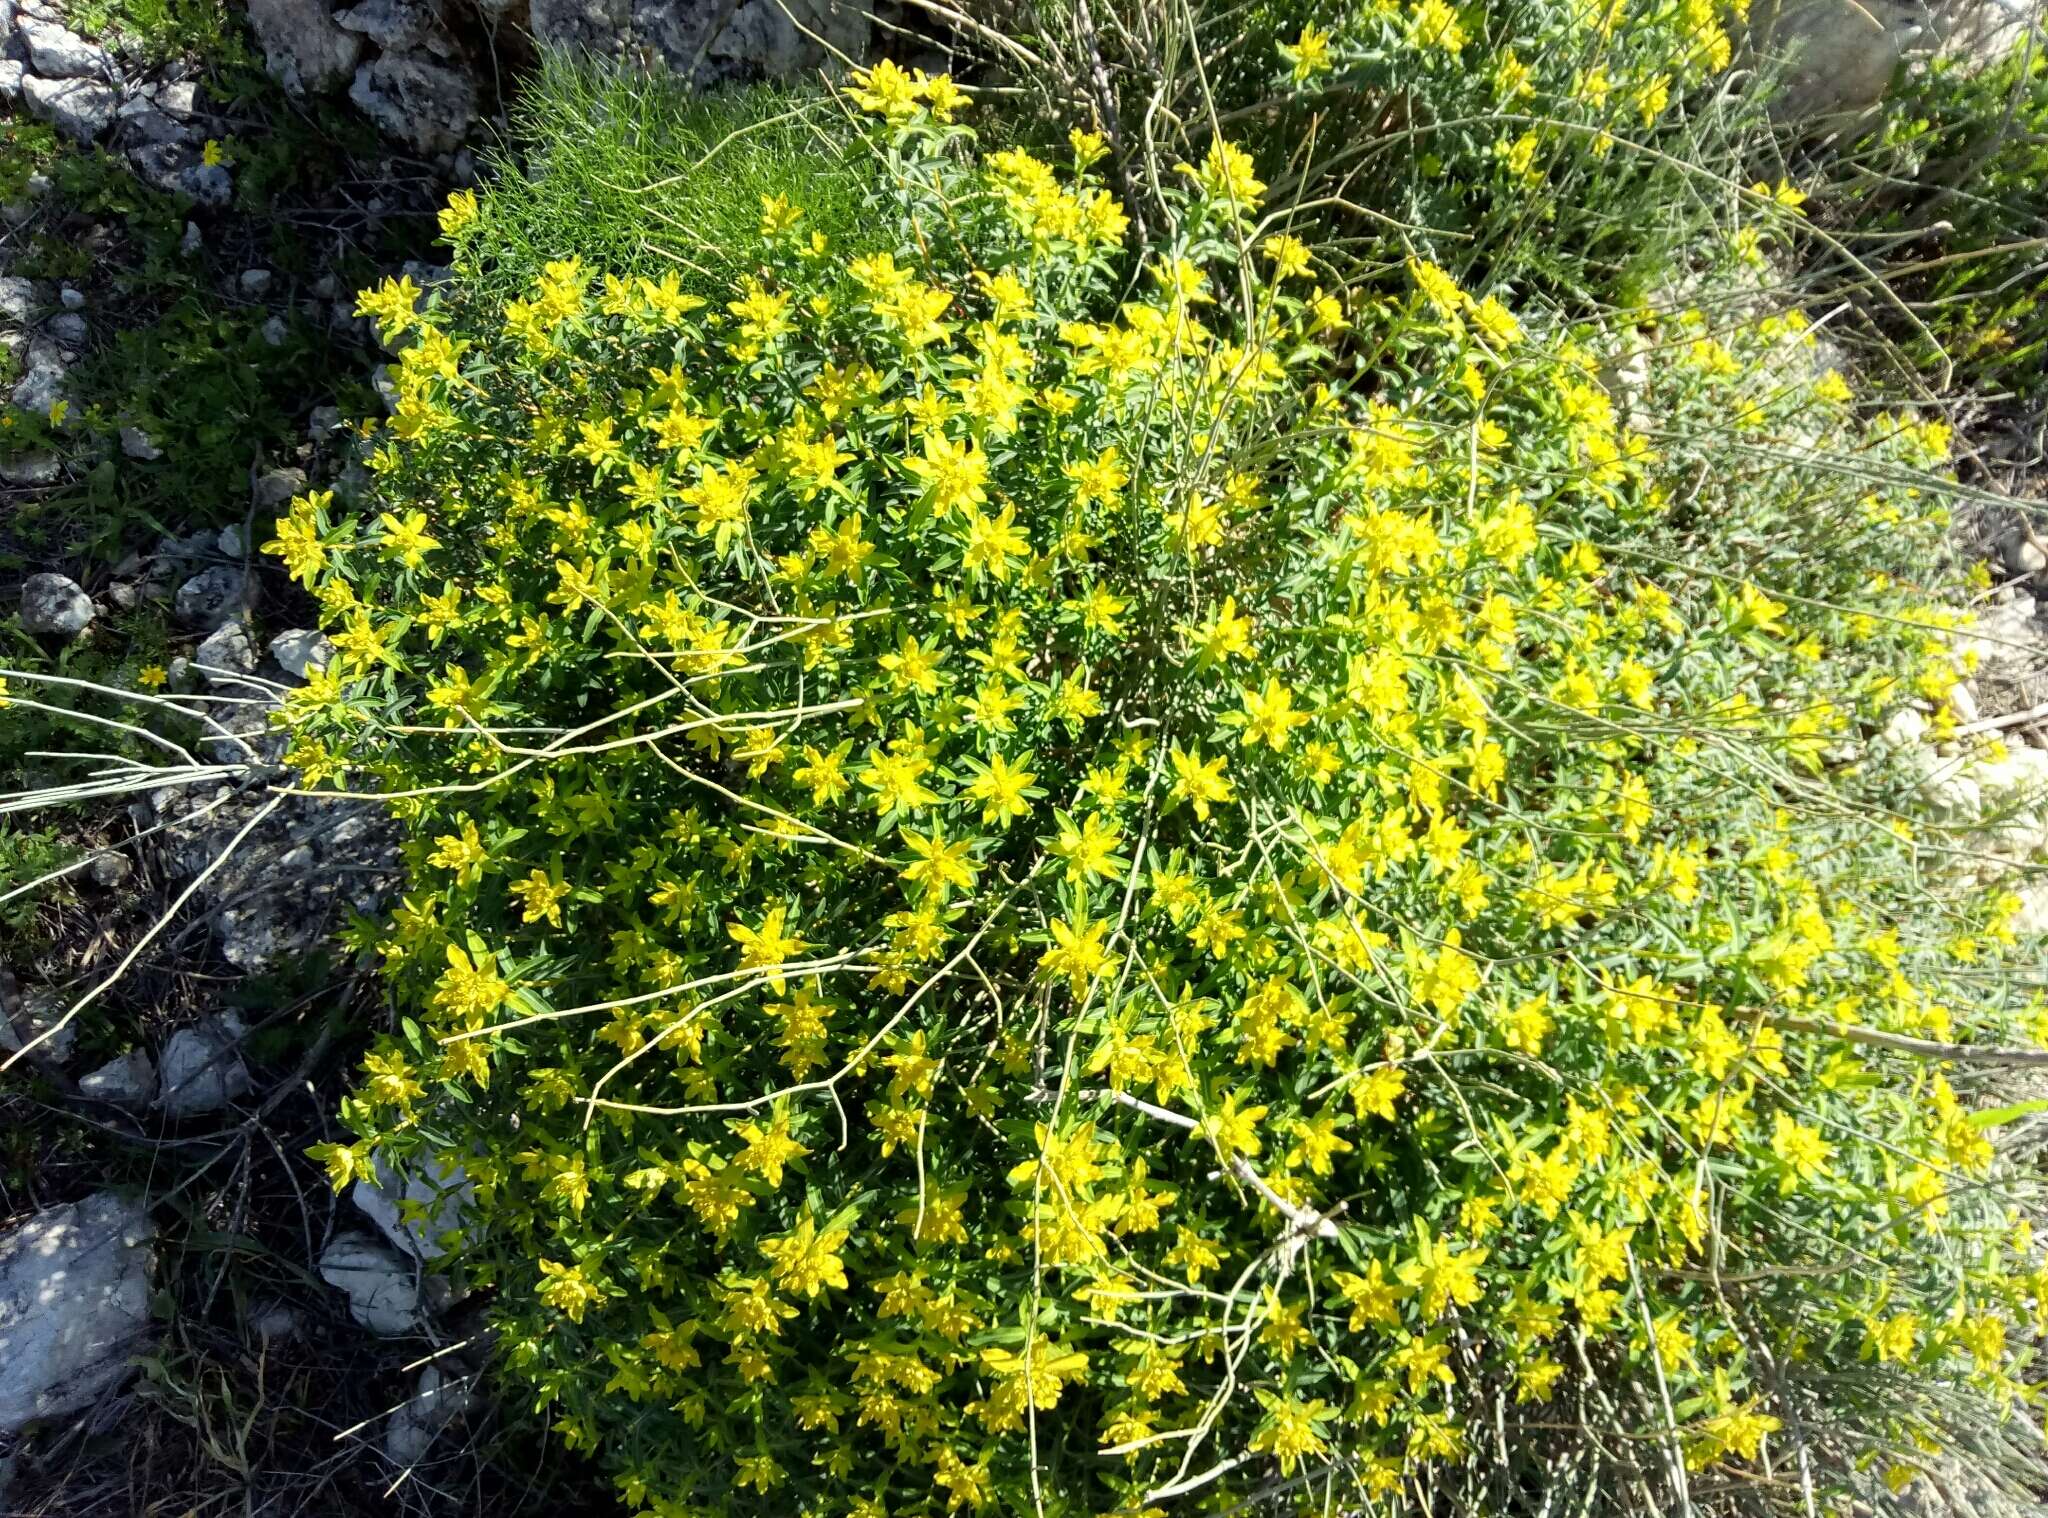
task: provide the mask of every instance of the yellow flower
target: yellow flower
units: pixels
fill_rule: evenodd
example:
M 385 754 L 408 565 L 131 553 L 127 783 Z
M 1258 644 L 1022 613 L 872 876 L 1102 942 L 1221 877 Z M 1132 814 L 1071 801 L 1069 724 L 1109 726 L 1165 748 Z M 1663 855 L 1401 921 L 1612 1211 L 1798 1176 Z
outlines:
M 849 1232 L 841 1227 L 820 1234 L 813 1218 L 807 1214 L 794 1230 L 780 1237 L 761 1240 L 757 1247 L 770 1261 L 775 1284 L 794 1295 L 812 1298 L 828 1287 L 847 1289 L 848 1281 L 839 1251 L 844 1247 Z
M 438 214 L 438 223 L 443 236 L 450 239 L 458 238 L 476 223 L 480 214 L 478 198 L 473 191 L 458 190 L 451 193 L 445 206 Z
M 385 533 L 379 549 L 385 558 L 397 560 L 407 571 L 421 568 L 426 553 L 442 545 L 426 532 L 427 518 L 423 511 L 415 510 L 407 513 L 402 519 L 390 512 L 381 513 L 378 520 Z
M 785 983 L 784 977 L 776 971 L 809 946 L 801 937 L 786 930 L 786 908 L 778 904 L 767 911 L 757 927 L 749 927 L 736 921 L 728 925 L 728 936 L 741 946 L 740 970 L 769 970 L 765 979 L 772 989 L 780 993 Z
M 1248 687 L 1241 689 L 1243 735 L 1241 741 L 1243 747 L 1254 748 L 1263 743 L 1275 752 L 1283 751 L 1287 746 L 1292 730 L 1313 720 L 1311 714 L 1293 709 L 1293 692 L 1274 678 L 1268 677 L 1262 690 L 1256 691 Z
M 1094 980 L 1110 973 L 1121 960 L 1102 943 L 1109 923 L 1092 920 L 1084 914 L 1077 919 L 1055 920 L 1048 925 L 1054 946 L 1042 953 L 1040 960 L 1041 973 L 1054 978 L 1065 978 L 1072 995 L 1080 998 Z
M 1292 44 L 1278 44 L 1278 53 L 1282 60 L 1290 65 L 1293 81 L 1299 84 L 1333 68 L 1330 46 L 1331 33 L 1312 26 L 1305 26 Z

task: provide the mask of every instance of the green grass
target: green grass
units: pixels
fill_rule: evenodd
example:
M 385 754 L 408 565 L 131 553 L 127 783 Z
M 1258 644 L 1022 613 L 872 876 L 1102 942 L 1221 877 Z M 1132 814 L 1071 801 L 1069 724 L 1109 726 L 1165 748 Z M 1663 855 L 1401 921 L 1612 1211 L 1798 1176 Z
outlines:
M 693 290 L 721 289 L 758 244 L 762 197 L 780 193 L 805 210 L 805 225 L 838 243 L 858 239 L 859 185 L 818 125 L 839 107 L 823 97 L 762 86 L 694 98 L 673 80 L 599 69 L 557 57 L 545 59 L 513 110 L 509 142 L 486 163 L 495 185 L 471 245 L 476 250 L 480 293 L 500 298 L 521 292 L 547 261 L 575 253 L 604 271 L 660 276 L 672 270 Z
M 253 63 L 239 20 L 222 0 L 77 0 L 68 8 L 67 19 L 72 26 L 102 40 L 118 40 L 150 62 L 194 54 L 213 60 Z

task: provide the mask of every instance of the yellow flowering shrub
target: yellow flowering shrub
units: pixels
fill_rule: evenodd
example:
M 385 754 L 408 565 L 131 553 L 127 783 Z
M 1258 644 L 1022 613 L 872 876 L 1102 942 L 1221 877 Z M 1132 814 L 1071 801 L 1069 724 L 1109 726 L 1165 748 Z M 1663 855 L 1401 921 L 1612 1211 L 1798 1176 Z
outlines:
M 1766 90 L 1725 85 L 1750 0 L 1556 0 L 1456 5 L 1447 0 L 1368 0 L 1338 8 L 1312 2 L 1291 7 L 1267 53 L 1256 93 L 1293 108 L 1292 125 L 1272 135 L 1275 145 L 1314 167 L 1313 202 L 1368 214 L 1379 228 L 1398 227 L 1411 245 L 1446 263 L 1597 306 L 1648 299 L 1702 234 L 1737 215 L 1755 237 L 1768 220 L 1738 204 L 1746 159 L 1767 136 Z
M 1929 905 L 1916 882 L 1927 855 L 1866 732 L 1886 710 L 1953 667 L 1912 572 L 1932 557 L 1939 436 L 1905 418 L 1861 424 L 1833 388 L 1800 380 L 1801 324 L 1667 319 L 1640 386 L 1604 383 L 1596 333 L 1564 331 L 1417 260 L 1407 302 L 1349 301 L 1312 246 L 1256 224 L 1263 185 L 1227 143 L 1185 166 L 1170 220 L 1138 248 L 1080 133 L 1069 164 L 976 149 L 956 86 L 878 65 L 853 88 L 875 165 L 866 251 L 846 255 L 771 198 L 754 271 L 715 301 L 563 260 L 509 304 L 388 286 L 363 302 L 403 346 L 394 414 L 370 433 L 373 501 L 295 500 L 268 546 L 318 598 L 339 657 L 288 702 L 301 784 L 380 794 L 408 826 L 409 888 L 390 922 L 361 926 L 404 1016 L 366 1060 L 333 1179 L 459 1158 L 477 1195 L 446 1264 L 492 1296 L 502 1370 L 613 1470 L 627 1503 L 665 1514 L 1220 1511 L 1261 1492 L 1322 1510 L 1548 1479 L 1783 1494 L 1783 1439 L 1825 1426 L 1824 1485 L 1942 1431 L 1937 1379 L 1998 1403 L 2020 1384 L 2024 1318 L 2045 1300 L 2040 1248 L 2007 1216 L 1965 1071 L 1899 1049 L 2023 1036 L 2000 985 L 1997 906 Z M 1821 443 L 1857 461 L 1854 488 L 1817 460 Z

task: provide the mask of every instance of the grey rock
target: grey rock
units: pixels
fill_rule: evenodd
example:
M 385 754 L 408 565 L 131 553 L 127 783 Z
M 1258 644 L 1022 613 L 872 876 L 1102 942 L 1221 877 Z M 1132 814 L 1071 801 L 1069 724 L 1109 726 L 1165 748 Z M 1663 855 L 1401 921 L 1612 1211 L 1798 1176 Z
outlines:
M 48 1065 L 63 1066 L 75 1050 L 78 1032 L 76 1020 L 64 1021 L 68 1003 L 46 987 L 34 987 L 25 994 L 17 993 L 11 975 L 0 983 L 0 1053 L 15 1054 L 34 1045 L 29 1058 Z
M 122 452 L 128 459 L 145 462 L 153 462 L 163 458 L 163 450 L 156 445 L 147 432 L 135 426 L 125 426 L 120 429 L 119 439 Z
M 21 100 L 24 91 L 25 69 L 21 62 L 11 59 L 0 59 L 0 103 L 15 104 Z
M 59 476 L 61 467 L 58 457 L 50 450 L 33 450 L 0 458 L 0 482 L 17 487 L 39 487 L 54 483 Z
M 321 632 L 308 629 L 292 629 L 281 633 L 271 640 L 268 650 L 273 660 L 290 675 L 303 680 L 311 668 L 323 668 L 333 660 L 334 646 Z
M 22 97 L 30 114 L 53 125 L 59 132 L 82 144 L 91 142 L 103 134 L 112 124 L 120 96 L 112 87 L 83 79 L 46 79 L 30 73 L 22 82 Z
M 55 404 L 64 397 L 69 365 L 56 343 L 36 337 L 28 343 L 26 351 L 26 372 L 13 388 L 11 399 L 18 408 L 46 416 Z
M 73 1204 L 37 1213 L 0 1240 L 0 1433 L 13 1435 L 31 1423 L 84 1410 L 129 1377 L 133 1357 L 149 1336 L 149 1281 L 154 1230 L 143 1203 L 102 1192 Z
M 211 208 L 226 207 L 232 199 L 233 183 L 229 170 L 223 165 L 207 165 L 201 161 L 182 170 L 179 177 L 181 186 L 201 204 Z
M 2000 555 L 2007 575 L 2014 579 L 2028 579 L 2048 569 L 2048 552 L 2044 552 L 2034 536 L 2024 531 L 2016 530 L 2007 535 L 2000 543 Z
M 255 690 L 245 682 L 236 680 L 233 676 L 253 674 L 258 666 L 258 659 L 246 625 L 239 621 L 230 621 L 215 630 L 198 646 L 192 660 L 208 685 L 215 688 L 227 688 L 236 693 Z
M 147 95 L 161 110 L 174 116 L 188 118 L 198 114 L 198 85 L 195 80 L 165 81 Z
M 281 348 L 287 343 L 289 335 L 289 327 L 282 315 L 271 315 L 258 330 L 265 344 L 273 348 Z
M 104 50 L 59 24 L 30 18 L 17 21 L 17 32 L 26 46 L 30 71 L 51 80 L 96 78 L 106 72 L 110 60 Z
M 77 1085 L 81 1094 L 132 1111 L 141 1111 L 147 1107 L 157 1088 L 157 1072 L 148 1055 L 140 1049 L 131 1049 L 81 1077 Z
M 46 297 L 34 281 L 20 276 L 6 275 L 0 277 L 0 319 L 16 325 L 26 325 L 34 319 L 38 311 L 46 302 Z
M 87 872 L 93 883 L 103 888 L 111 888 L 123 883 L 133 874 L 134 865 L 126 855 L 115 851 L 103 851 L 93 857 Z
M 307 432 L 310 439 L 316 443 L 322 442 L 342 428 L 343 422 L 339 408 L 331 405 L 314 407 L 309 416 Z
M 386 53 L 409 53 L 430 52 L 446 58 L 455 51 L 454 44 L 431 7 L 409 0 L 364 0 L 360 3 L 334 13 L 336 25 L 365 37 Z
M 301 1337 L 305 1327 L 303 1315 L 288 1303 L 274 1300 L 259 1307 L 250 1315 L 249 1327 L 259 1338 L 272 1341 L 288 1341 Z
M 173 1034 L 162 1053 L 157 1104 L 169 1118 L 180 1119 L 217 1112 L 246 1094 L 252 1088 L 249 1073 L 237 1046 L 247 1030 L 236 1015 L 228 1011 Z
M 271 270 L 263 268 L 253 268 L 242 271 L 238 279 L 238 286 L 243 295 L 253 299 L 264 298 L 270 291 L 274 282 L 274 275 Z
M 442 1241 L 452 1234 L 459 1235 L 474 1199 L 474 1187 L 460 1163 L 445 1158 L 426 1163 L 421 1171 L 401 1174 L 379 1159 L 373 1178 L 357 1181 L 351 1192 L 352 1201 L 391 1243 L 419 1259 L 432 1262 L 447 1252 Z
M 257 513 L 273 512 L 285 506 L 292 498 L 305 490 L 308 478 L 303 470 L 296 468 L 274 468 L 257 477 L 252 486 L 252 501 Z
M 237 525 L 231 525 L 221 530 L 216 540 L 218 552 L 227 559 L 237 561 L 245 558 L 245 542 L 241 527 Z
M 468 1410 L 472 1403 L 468 1376 L 434 1363 L 422 1369 L 412 1397 L 391 1415 L 384 1428 L 383 1447 L 387 1460 L 403 1470 L 417 1465 L 426 1457 L 442 1430 Z
M 114 582 L 108 586 L 105 592 L 105 599 L 117 609 L 123 611 L 130 611 L 139 603 L 140 597 L 137 587 L 128 582 Z
M 192 127 L 181 121 L 144 96 L 133 96 L 121 102 L 116 111 L 115 123 L 125 140 L 138 143 L 163 144 L 186 144 L 192 142 L 197 134 Z
M 320 1277 L 347 1294 L 351 1316 L 361 1325 L 377 1335 L 394 1336 L 412 1332 L 420 1322 L 420 1285 L 418 1265 L 371 1235 L 351 1232 L 337 1235 L 323 1251 L 317 1264 Z
M 86 341 L 89 329 L 86 317 L 75 311 L 65 311 L 51 317 L 47 325 L 52 336 L 67 347 L 79 347 Z
M 238 567 L 217 565 L 194 576 L 181 585 L 176 593 L 175 610 L 179 619 L 189 625 L 211 631 L 244 616 L 253 607 L 254 589 L 247 575 Z
M 65 310 L 76 311 L 84 309 L 87 302 L 84 293 L 71 286 L 62 286 L 59 292 L 60 303 Z
M 53 573 L 39 573 L 28 578 L 23 584 L 20 603 L 20 617 L 23 628 L 35 636 L 70 640 L 81 634 L 94 618 L 95 608 L 90 598 L 76 582 L 65 576 Z
M 387 135 L 423 153 L 451 152 L 459 146 L 476 121 L 477 99 L 474 82 L 465 74 L 412 56 L 393 54 L 377 58 L 356 71 L 349 93 L 351 101 Z
M 197 253 L 204 245 L 202 233 L 196 223 L 187 220 L 180 242 L 180 252 L 188 257 Z
M 352 74 L 363 48 L 361 37 L 336 25 L 324 0 L 250 0 L 247 17 L 265 56 L 266 70 L 291 94 L 319 94 L 335 88 Z

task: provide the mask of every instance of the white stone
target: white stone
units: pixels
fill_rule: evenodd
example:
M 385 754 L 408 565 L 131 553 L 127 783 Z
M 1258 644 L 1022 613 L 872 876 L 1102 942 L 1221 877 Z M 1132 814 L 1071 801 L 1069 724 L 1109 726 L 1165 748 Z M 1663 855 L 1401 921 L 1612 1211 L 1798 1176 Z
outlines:
M 274 280 L 274 273 L 266 268 L 250 268 L 242 272 L 237 281 L 242 294 L 253 299 L 259 299 L 267 295 L 271 290 Z
M 216 566 L 197 574 L 180 586 L 175 597 L 175 610 L 182 621 L 209 631 L 240 618 L 249 610 L 253 600 L 253 592 L 249 579 L 239 567 Z
M 277 511 L 305 489 L 308 478 L 302 469 L 286 467 L 268 470 L 257 478 L 252 487 L 252 502 L 258 513 Z
M 233 677 L 255 673 L 259 660 L 245 624 L 238 621 L 224 624 L 209 635 L 194 652 L 193 662 L 210 687 L 232 687 L 241 692 L 253 694 L 256 689 Z
M 1893 749 L 1906 749 L 1920 744 L 1925 738 L 1929 725 L 1926 717 L 1914 707 L 1902 706 L 1886 720 L 1880 734 L 1882 742 Z
M 149 1329 L 149 1271 L 154 1231 L 143 1203 L 101 1192 L 80 1202 L 39 1212 L 0 1240 L 0 1433 L 12 1435 L 30 1423 L 80 1411 L 125 1380 Z
M 402 1469 L 417 1465 L 427 1454 L 442 1429 L 470 1408 L 471 1400 L 467 1377 L 431 1364 L 422 1369 L 412 1397 L 391 1416 L 384 1433 L 383 1446 L 387 1459 Z
M 76 582 L 60 574 L 40 573 L 31 576 L 23 583 L 20 602 L 20 619 L 23 630 L 35 636 L 70 641 L 82 633 L 95 617 L 95 608 L 90 598 Z
M 59 24 L 25 18 L 19 22 L 18 32 L 27 47 L 29 67 L 33 73 L 52 80 L 89 78 L 104 73 L 109 62 L 105 51 Z
M 35 487 L 48 485 L 56 481 L 61 471 L 61 464 L 55 452 L 39 449 L 0 459 L 0 481 L 19 487 Z
M 81 143 L 89 143 L 104 133 L 112 123 L 119 99 L 118 93 L 112 87 L 83 79 L 47 79 L 31 74 L 22 80 L 22 95 L 30 114 L 55 126 L 59 132 Z
M 308 629 L 292 629 L 279 634 L 271 640 L 267 650 L 278 665 L 294 677 L 304 679 L 311 668 L 325 668 L 332 660 L 335 651 L 332 643 L 320 632 Z
M 349 92 L 351 101 L 387 135 L 425 153 L 451 152 L 459 147 L 476 120 L 476 89 L 467 75 L 409 55 L 383 55 L 357 70 Z
M 245 1095 L 251 1088 L 250 1076 L 237 1047 L 247 1030 L 235 1013 L 227 1012 L 175 1032 L 163 1050 L 157 1104 L 170 1118 L 179 1119 L 218 1111 Z
M 264 53 L 266 69 L 290 94 L 323 93 L 350 77 L 362 50 L 362 38 L 337 26 L 324 0 L 250 0 L 247 10 L 249 23 Z
M 323 1252 L 317 1266 L 322 1279 L 347 1293 L 351 1315 L 360 1325 L 379 1335 L 392 1336 L 410 1333 L 419 1321 L 419 1267 L 390 1246 L 367 1234 L 349 1233 L 338 1235 Z
M 138 427 L 125 426 L 120 429 L 119 438 L 123 454 L 131 460 L 152 462 L 163 458 L 163 450 L 157 446 L 148 434 Z
M 26 74 L 23 64 L 17 60 L 0 58 L 0 103 L 13 104 L 21 100 Z
M 69 1004 L 47 988 L 36 988 L 20 995 L 12 976 L 0 971 L 0 1053 L 15 1054 L 34 1044 L 30 1059 L 62 1066 L 74 1051 L 78 1034 L 77 1019 L 63 1020 Z
M 429 1262 L 447 1253 L 441 1240 L 461 1231 L 466 1211 L 474 1199 L 474 1188 L 461 1164 L 442 1160 L 430 1162 L 423 1172 L 401 1175 L 380 1159 L 373 1179 L 358 1180 L 350 1193 L 355 1206 L 394 1244 L 421 1259 Z
M 81 1077 L 77 1085 L 82 1095 L 132 1111 L 139 1111 L 147 1107 L 157 1087 L 157 1072 L 148 1055 L 140 1049 L 131 1049 Z
M 2023 531 L 2015 531 L 2007 536 L 2001 545 L 2001 554 L 2007 574 L 2016 579 L 2027 579 L 2048 569 L 2048 552 L 2044 552 L 2032 535 Z
M 1977 720 L 1979 711 L 1976 695 L 1968 682 L 1959 682 L 1950 688 L 1946 698 L 1949 707 L 1959 724 L 1968 724 Z

